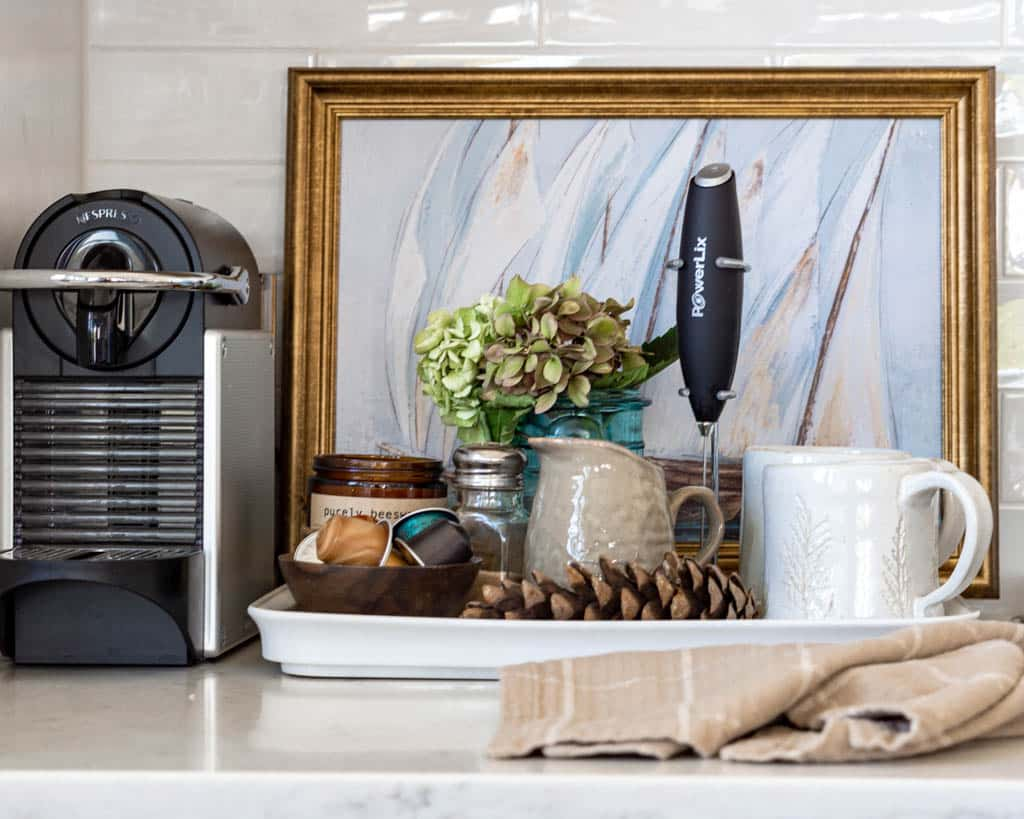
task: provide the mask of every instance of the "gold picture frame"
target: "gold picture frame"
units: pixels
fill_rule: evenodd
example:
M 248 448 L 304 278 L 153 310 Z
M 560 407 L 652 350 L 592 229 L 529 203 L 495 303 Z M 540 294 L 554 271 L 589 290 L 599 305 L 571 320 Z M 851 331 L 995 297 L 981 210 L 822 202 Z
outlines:
M 942 425 L 944 456 L 978 478 L 995 502 L 998 496 L 995 433 L 994 204 L 994 68 L 887 68 L 863 69 L 344 70 L 290 69 L 286 225 L 286 270 L 282 531 L 285 544 L 294 543 L 303 527 L 307 477 L 313 454 L 333 451 L 335 442 L 336 352 L 341 124 L 347 118 L 480 118 L 665 117 L 934 118 L 940 120 L 942 235 Z M 998 597 L 998 546 L 994 536 L 990 553 L 969 592 L 976 597 Z M 723 548 L 722 559 L 727 566 L 736 563 L 736 544 Z

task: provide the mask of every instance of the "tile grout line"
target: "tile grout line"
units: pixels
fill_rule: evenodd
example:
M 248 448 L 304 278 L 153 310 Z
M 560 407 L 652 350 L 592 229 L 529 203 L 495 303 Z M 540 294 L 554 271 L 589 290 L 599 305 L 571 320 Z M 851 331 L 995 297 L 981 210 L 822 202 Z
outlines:
M 79 61 L 80 66 L 79 79 L 79 172 L 78 189 L 84 191 L 87 186 L 89 159 L 89 143 L 91 119 L 89 101 L 91 97 L 90 93 L 91 61 L 89 42 L 91 38 L 91 0 L 79 0 L 79 46 L 80 50 Z
M 840 56 L 847 54 L 853 57 L 884 55 L 924 56 L 931 54 L 948 54 L 952 60 L 963 53 L 981 56 L 1024 57 L 1024 45 L 935 43 L 923 45 L 913 44 L 879 47 L 866 44 L 775 43 L 771 45 L 684 47 L 661 43 L 628 42 L 570 43 L 546 42 L 542 14 L 538 19 L 537 32 L 531 41 L 509 42 L 473 42 L 428 44 L 416 43 L 374 46 L 365 44 L 318 46 L 298 43 L 288 45 L 179 42 L 175 43 L 135 44 L 87 42 L 87 50 L 117 53 L 218 53 L 289 52 L 320 56 L 340 51 L 353 56 L 390 56 L 397 57 L 430 56 L 451 57 L 470 56 L 477 51 L 487 54 L 515 56 L 540 53 L 580 57 L 639 53 L 678 54 L 681 58 L 688 54 L 742 53 L 789 58 L 818 53 Z

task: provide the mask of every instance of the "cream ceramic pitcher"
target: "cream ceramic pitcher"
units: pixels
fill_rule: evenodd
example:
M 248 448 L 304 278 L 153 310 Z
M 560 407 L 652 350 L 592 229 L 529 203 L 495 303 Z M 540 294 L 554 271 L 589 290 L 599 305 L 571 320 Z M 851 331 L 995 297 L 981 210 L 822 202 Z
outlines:
M 601 554 L 623 561 L 637 561 L 651 568 L 660 562 L 665 552 L 674 549 L 674 522 L 679 511 L 686 501 L 695 501 L 704 506 L 709 520 L 709 539 L 696 558 L 704 563 L 717 553 L 725 531 L 722 513 L 710 489 L 698 486 L 680 488 L 668 494 L 663 469 L 622 447 L 606 441 L 571 438 L 531 438 L 528 443 L 539 456 L 540 474 L 526 535 L 526 571 L 538 570 L 557 580 L 564 580 L 566 561 L 575 561 L 594 569 Z

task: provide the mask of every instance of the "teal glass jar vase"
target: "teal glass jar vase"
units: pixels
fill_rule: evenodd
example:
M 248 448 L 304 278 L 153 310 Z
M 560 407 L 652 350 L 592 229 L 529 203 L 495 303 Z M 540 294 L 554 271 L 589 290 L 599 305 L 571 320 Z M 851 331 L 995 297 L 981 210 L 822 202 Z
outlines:
M 531 413 L 520 420 L 513 444 L 524 452 L 527 462 L 524 472 L 524 500 L 527 508 L 531 508 L 539 474 L 539 459 L 528 444 L 530 437 L 571 437 L 609 441 L 625 447 L 641 457 L 644 453 L 643 424 L 643 410 L 653 402 L 641 395 L 638 389 L 594 390 L 589 394 L 589 405 L 584 408 L 577 407 L 565 396 L 561 397 L 550 410 L 540 415 Z

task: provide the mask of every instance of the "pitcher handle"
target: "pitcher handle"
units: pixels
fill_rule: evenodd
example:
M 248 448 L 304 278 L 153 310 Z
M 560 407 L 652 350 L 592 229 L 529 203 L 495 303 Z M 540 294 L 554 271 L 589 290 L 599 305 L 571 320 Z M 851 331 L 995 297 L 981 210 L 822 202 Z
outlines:
M 941 491 L 940 496 L 942 519 L 938 540 L 938 553 L 940 566 L 952 556 L 965 534 L 966 524 L 964 513 L 959 501 L 953 493 L 948 491 Z M 937 471 L 959 473 L 960 469 L 948 460 L 938 459 L 932 459 Z
M 935 470 L 906 477 L 901 484 L 899 501 L 901 508 L 913 495 L 938 489 L 950 491 L 960 503 L 966 523 L 966 531 L 963 547 L 955 568 L 946 582 L 933 591 L 913 600 L 913 617 L 927 617 L 931 609 L 963 592 L 978 573 L 987 554 L 993 527 L 993 519 L 991 503 L 982 486 L 971 476 L 962 472 L 948 472 Z
M 682 506 L 689 501 L 695 501 L 702 505 L 708 517 L 709 536 L 707 543 L 698 553 L 696 557 L 697 562 L 703 565 L 712 559 L 718 552 L 724 537 L 725 527 L 724 516 L 712 490 L 702 486 L 690 486 L 680 488 L 672 492 L 669 499 L 669 507 L 670 517 L 674 525 Z

